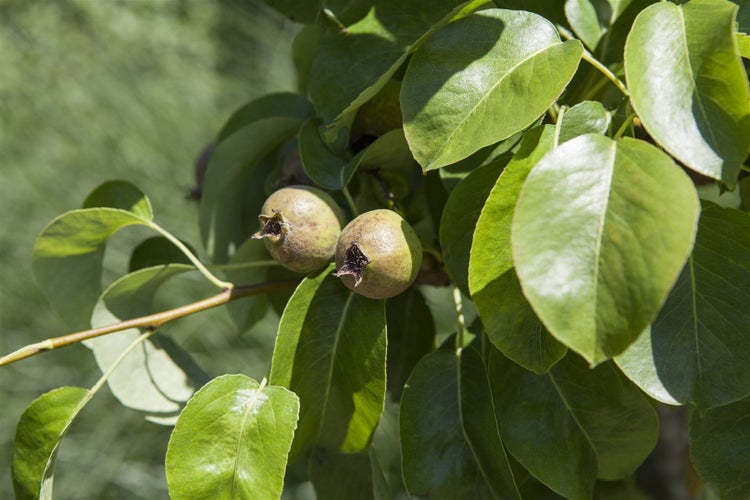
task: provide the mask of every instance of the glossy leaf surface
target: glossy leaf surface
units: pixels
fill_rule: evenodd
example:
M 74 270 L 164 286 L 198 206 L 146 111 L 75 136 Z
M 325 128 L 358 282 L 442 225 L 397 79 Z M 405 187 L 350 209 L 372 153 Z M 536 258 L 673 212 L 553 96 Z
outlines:
M 118 181 L 104 184 L 92 192 L 86 203 L 87 208 L 70 211 L 53 220 L 38 236 L 33 249 L 32 268 L 37 283 L 44 292 L 51 305 L 73 329 L 84 329 L 88 327 L 92 310 L 101 292 L 101 278 L 103 257 L 107 240 L 118 230 L 131 225 L 150 225 L 152 216 L 150 203 L 143 193 L 129 183 Z M 99 208 L 91 208 L 95 203 Z
M 493 350 L 488 369 L 497 412 L 500 434 L 509 452 L 534 476 L 556 492 L 568 498 L 591 498 L 595 478 L 610 480 L 622 478 L 634 471 L 655 445 L 658 432 L 658 418 L 653 408 L 636 387 L 628 383 L 612 364 L 606 364 L 590 370 L 580 358 L 571 353 L 558 363 L 546 375 L 534 375 Z
M 224 375 L 211 381 L 194 395 L 183 410 L 171 436 L 166 457 L 166 471 L 170 497 L 177 499 L 212 498 L 278 498 L 281 494 L 287 459 L 299 413 L 299 401 L 295 394 L 282 387 L 262 385 L 243 375 Z
M 44 499 L 52 499 L 52 491 L 55 459 L 61 442 L 73 420 L 88 399 L 89 391 L 78 387 L 62 387 L 53 390 L 36 399 L 29 405 L 21 416 L 16 429 L 15 439 L 13 444 L 12 477 L 16 498 L 22 500 L 39 498 Z
M 610 123 L 610 115 L 601 103 L 593 101 L 585 101 L 575 105 L 563 115 L 559 138 L 559 143 L 561 144 L 580 135 L 591 133 L 606 134 Z
M 692 402 L 702 409 L 718 406 L 746 397 L 750 394 L 750 313 L 747 306 L 750 302 L 750 214 L 736 210 L 709 204 L 702 211 L 694 250 L 664 306 L 652 325 L 628 350 L 616 359 L 622 370 L 647 393 L 656 399 L 674 404 Z
M 730 2 L 719 0 L 695 0 L 679 7 L 670 2 L 661 2 L 643 10 L 634 23 L 625 49 L 625 69 L 632 104 L 650 135 L 671 154 L 695 171 L 731 186 L 735 184 L 740 165 L 750 151 L 750 102 L 747 78 L 735 49 L 734 24 L 737 7 Z
M 507 356 L 523 366 L 537 373 L 543 373 L 566 353 L 566 348 L 546 331 L 522 293 L 515 271 L 511 254 L 511 222 L 520 191 L 529 172 L 544 155 L 553 148 L 555 131 L 553 125 L 533 129 L 526 134 L 518 151 L 495 183 L 476 223 L 469 264 L 469 288 L 486 332 L 491 342 Z
M 195 390 L 195 382 L 204 383 L 208 378 L 193 365 L 180 366 L 171 355 L 187 358 L 187 354 L 183 352 L 166 337 L 152 336 L 141 347 L 130 354 L 110 376 L 107 381 L 112 393 L 123 405 L 145 413 L 163 423 L 173 424 L 183 403 L 188 400 Z M 91 321 L 94 328 L 153 313 L 153 299 L 160 286 L 167 280 L 194 269 L 191 265 L 174 265 L 148 268 L 131 273 L 117 280 L 105 290 L 95 308 Z M 102 371 L 107 370 L 119 356 L 141 333 L 140 329 L 135 328 L 87 340 L 82 343 L 93 351 L 97 363 Z M 193 381 L 185 371 L 192 369 Z
M 415 158 L 426 171 L 454 163 L 485 147 L 508 137 L 532 124 L 560 95 L 576 71 L 582 52 L 582 45 L 577 41 L 561 42 L 554 26 L 542 17 L 529 12 L 489 9 L 472 14 L 445 27 L 429 39 L 411 60 L 403 80 L 401 96 L 405 134 Z
M 689 424 L 691 449 L 690 453 L 695 467 L 703 479 L 717 489 L 720 498 L 732 500 L 746 499 L 750 494 L 750 477 L 746 474 L 750 458 L 750 399 L 744 399 L 734 403 L 709 410 L 703 416 L 696 410 L 692 412 Z
M 307 278 L 301 283 L 288 303 L 282 316 L 273 357 L 270 380 L 274 384 L 287 387 L 296 393 L 301 401 L 300 420 L 292 451 L 294 457 L 308 446 L 317 445 L 344 452 L 358 452 L 368 445 L 383 410 L 385 394 L 386 331 L 384 302 L 368 299 L 348 291 L 339 280 L 331 275 L 332 266 Z
M 647 143 L 627 138 L 617 142 L 601 135 L 584 135 L 563 144 L 543 158 L 529 175 L 519 197 L 513 220 L 512 235 L 513 261 L 525 295 L 547 328 L 556 338 L 595 365 L 625 350 L 655 317 L 692 249 L 699 211 L 698 199 L 692 183 L 685 173 L 666 155 Z

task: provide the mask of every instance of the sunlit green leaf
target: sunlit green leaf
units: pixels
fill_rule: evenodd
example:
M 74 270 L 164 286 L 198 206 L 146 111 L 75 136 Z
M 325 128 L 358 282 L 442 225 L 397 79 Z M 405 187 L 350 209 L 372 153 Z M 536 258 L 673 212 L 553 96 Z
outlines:
M 261 384 L 243 375 L 224 375 L 213 380 L 195 393 L 182 412 L 171 436 L 166 457 L 166 472 L 170 497 L 176 499 L 213 498 L 278 498 L 281 494 L 287 459 L 299 413 L 299 401 L 295 394 L 282 387 Z
M 384 302 L 365 298 L 346 289 L 338 278 L 331 276 L 332 266 L 307 278 L 301 283 L 288 303 L 282 316 L 273 357 L 270 380 L 272 384 L 288 387 L 299 396 L 301 404 L 299 428 L 296 434 L 292 451 L 293 457 L 310 446 L 317 445 L 344 452 L 358 452 L 368 446 L 383 409 L 385 394 L 386 331 Z
M 599 41 L 604 34 L 609 23 L 609 19 L 606 15 L 607 11 L 611 11 L 609 3 L 605 0 L 565 0 L 565 15 L 570 25 L 576 34 L 586 45 L 591 51 L 595 50 Z
M 530 130 L 525 136 L 519 149 L 496 182 L 482 209 L 476 225 L 469 264 L 469 287 L 486 332 L 491 342 L 507 356 L 523 366 L 537 373 L 543 373 L 566 353 L 566 349 L 546 331 L 523 295 L 513 265 L 510 243 L 512 217 L 520 191 L 529 172 L 542 157 L 553 148 L 555 131 L 552 125 Z
M 51 500 L 55 461 L 61 442 L 72 422 L 88 399 L 89 391 L 78 387 L 61 387 L 48 392 L 32 402 L 22 414 L 17 426 L 13 448 L 12 473 L 13 486 L 17 500 L 42 498 Z
M 696 469 L 704 480 L 718 489 L 719 499 L 740 500 L 750 498 L 750 478 L 747 474 L 750 459 L 750 399 L 744 399 L 728 405 L 708 410 L 704 415 L 696 409 L 691 414 L 689 425 L 691 450 L 690 454 Z
M 500 434 L 508 450 L 529 472 L 556 492 L 568 498 L 591 498 L 595 478 L 611 480 L 622 478 L 634 471 L 656 444 L 658 425 L 657 413 L 636 387 L 631 384 L 609 363 L 590 370 L 580 358 L 571 353 L 551 368 L 548 374 L 536 375 L 515 364 L 496 351 L 492 351 L 489 367 L 489 374 L 497 411 Z
M 100 208 L 104 207 L 121 209 L 132 213 L 140 217 L 145 220 L 153 220 L 153 212 L 150 201 L 139 189 L 129 182 L 123 181 L 109 181 L 102 184 L 95 189 L 88 195 L 81 208 Z
M 544 18 L 528 12 L 490 9 L 475 13 L 448 25 L 430 38 L 411 60 L 404 77 L 401 96 L 405 134 L 414 155 L 424 170 L 439 168 L 461 160 L 478 150 L 508 137 L 532 124 L 561 94 L 577 69 L 583 46 L 575 40 L 562 43 L 554 26 Z
M 661 2 L 643 10 L 634 23 L 627 42 L 625 54 L 625 69 L 632 104 L 650 135 L 671 154 L 693 170 L 731 186 L 735 184 L 740 165 L 750 151 L 750 96 L 746 75 L 735 48 L 734 25 L 737 6 L 722 0 L 695 0 L 680 6 L 667 2 Z
M 483 499 L 494 497 L 482 475 L 469 445 L 463 433 L 459 402 L 459 392 L 456 354 L 450 350 L 439 350 L 423 357 L 408 380 L 401 401 L 400 423 L 403 463 L 403 478 L 409 494 L 418 497 Z
M 209 379 L 193 364 L 180 365 L 171 355 L 188 361 L 188 356 L 167 338 L 153 336 L 142 344 L 141 348 L 131 353 L 110 376 L 107 381 L 112 393 L 123 405 L 145 413 L 149 419 L 155 419 L 161 423 L 173 424 L 182 405 L 194 392 L 196 383 L 201 384 Z M 157 291 L 165 281 L 195 269 L 191 266 L 175 264 L 170 266 L 159 266 L 140 270 L 129 274 L 117 280 L 104 291 L 94 310 L 91 322 L 93 327 L 108 325 L 153 313 L 153 300 Z M 107 370 L 127 347 L 142 333 L 139 329 L 133 328 L 124 331 L 87 340 L 82 343 L 92 350 L 101 371 Z
M 594 101 L 585 101 L 575 105 L 563 115 L 559 137 L 560 144 L 581 135 L 589 133 L 594 133 L 605 134 L 608 129 L 610 121 L 610 115 L 601 103 Z
M 710 204 L 703 209 L 693 253 L 659 314 L 648 331 L 641 336 L 636 343 L 615 360 L 622 370 L 647 393 L 656 399 L 673 403 L 692 402 L 702 409 L 718 406 L 746 397 L 750 392 L 750 314 L 747 306 L 750 302 L 750 214 Z
M 454 282 L 465 295 L 469 296 L 469 261 L 473 235 L 480 211 L 504 166 L 504 162 L 495 162 L 475 169 L 453 189 L 444 207 L 440 225 L 440 242 L 446 269 Z
M 556 338 L 595 365 L 625 350 L 655 317 L 692 249 L 699 211 L 697 194 L 689 178 L 668 156 L 645 142 L 626 138 L 618 143 L 604 136 L 589 134 L 566 142 L 544 157 L 529 175 L 520 195 L 513 219 L 512 236 L 513 261 L 525 295 L 547 328 Z

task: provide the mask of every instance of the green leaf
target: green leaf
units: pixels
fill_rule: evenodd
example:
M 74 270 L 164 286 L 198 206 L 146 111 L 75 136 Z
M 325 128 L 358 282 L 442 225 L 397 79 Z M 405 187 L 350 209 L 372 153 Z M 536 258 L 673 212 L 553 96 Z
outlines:
M 99 208 L 104 207 L 121 209 L 132 213 L 140 217 L 145 220 L 153 220 L 153 211 L 150 201 L 139 189 L 129 182 L 116 180 L 106 182 L 100 185 L 89 194 L 85 200 L 81 208 Z
M 519 149 L 496 182 L 489 195 L 476 224 L 469 263 L 469 288 L 488 337 L 493 344 L 507 356 L 521 365 L 539 374 L 544 373 L 565 354 L 566 348 L 556 340 L 546 331 L 523 295 L 515 273 L 510 247 L 511 223 L 518 196 L 529 172 L 544 155 L 553 148 L 555 131 L 552 125 L 532 129 L 526 133 Z
M 383 409 L 385 394 L 386 329 L 384 302 L 368 299 L 348 291 L 338 279 L 330 275 L 333 265 L 303 280 L 289 301 L 281 319 L 272 363 L 270 383 L 287 387 L 299 396 L 301 403 L 300 421 L 291 454 L 295 457 L 309 446 L 317 445 L 344 452 L 357 452 L 368 446 Z
M 611 8 L 608 2 L 604 0 L 565 0 L 565 14 L 568 21 L 573 30 L 581 41 L 592 51 L 594 51 L 605 32 L 609 22 L 607 11 L 611 14 Z
M 502 442 L 499 435 L 494 405 L 489 380 L 480 354 L 472 348 L 466 348 L 461 351 L 458 358 L 459 368 L 458 372 L 461 421 L 464 433 L 478 466 L 496 498 L 521 498 Z
M 162 236 L 154 236 L 144 240 L 132 251 L 128 267 L 129 271 L 132 272 L 149 267 L 172 264 L 183 264 L 190 265 L 191 263 L 185 254 L 170 241 L 166 238 Z M 195 256 L 195 250 L 187 243 L 183 242 Z
M 431 37 L 413 57 L 404 76 L 401 95 L 405 134 L 415 158 L 425 171 L 442 167 L 461 160 L 478 150 L 508 137 L 532 124 L 561 94 L 577 69 L 582 53 L 582 45 L 576 40 L 561 42 L 554 26 L 542 17 L 528 12 L 490 9 L 472 14 L 447 26 Z
M 400 428 L 403 461 L 402 465 L 404 482 L 410 495 L 419 497 L 480 499 L 494 497 L 476 463 L 472 450 L 463 433 L 459 400 L 458 369 L 456 355 L 452 350 L 439 350 L 424 356 L 410 376 L 401 399 Z
M 626 44 L 625 69 L 632 104 L 650 135 L 671 154 L 693 170 L 731 186 L 735 184 L 740 166 L 750 150 L 750 97 L 746 75 L 735 48 L 734 25 L 737 6 L 722 0 L 694 0 L 679 7 L 669 2 L 661 2 L 643 10 L 634 23 Z
M 309 24 L 316 21 L 325 3 L 325 0 L 262 0 L 267 4 L 293 21 L 300 23 Z
M 544 157 L 529 175 L 521 192 L 514 215 L 512 230 L 513 259 L 524 294 L 549 331 L 559 340 L 594 365 L 625 350 L 656 316 L 678 276 L 692 248 L 699 212 L 698 198 L 691 180 L 669 157 L 650 144 L 629 138 L 616 142 L 604 136 L 589 134 L 568 141 Z
M 399 432 L 399 404 L 391 398 L 386 398 L 386 403 L 384 411 L 374 435 L 370 450 L 372 463 L 379 468 L 389 487 L 391 495 L 396 497 L 401 493 L 405 493 L 405 487 L 403 483 L 401 463 L 401 444 Z
M 747 306 L 750 302 L 750 214 L 735 209 L 723 208 L 709 203 L 702 211 L 694 250 L 664 306 L 648 331 L 643 334 L 634 345 L 615 360 L 627 376 L 655 399 L 673 403 L 692 402 L 702 409 L 723 405 L 750 396 L 750 313 Z
M 410 287 L 407 291 L 388 300 L 386 306 L 388 347 L 387 351 L 387 387 L 393 398 L 400 398 L 405 383 L 417 363 L 424 355 L 433 350 L 436 332 L 434 320 L 422 294 L 415 287 Z
M 116 232 L 124 227 L 132 225 L 151 225 L 150 203 L 138 190 L 137 197 L 132 185 L 125 183 L 109 183 L 92 194 L 87 203 L 102 203 L 116 205 L 121 201 L 129 208 L 135 208 L 135 213 L 121 207 L 87 208 L 70 211 L 58 217 L 42 230 L 35 243 L 32 258 L 32 269 L 37 283 L 44 292 L 52 306 L 71 328 L 78 330 L 88 328 L 92 310 L 101 292 L 102 261 L 107 240 Z
M 246 284 L 261 283 L 265 281 L 286 278 L 291 275 L 299 276 L 295 273 L 289 272 L 277 265 L 268 252 L 263 241 L 256 239 L 247 239 L 232 256 L 228 263 L 231 267 L 226 270 L 226 278 L 233 283 Z M 249 297 L 241 300 L 233 301 L 226 305 L 227 310 L 240 331 L 244 332 L 263 317 L 269 306 L 269 295 L 263 294 Z M 273 275 L 273 272 L 280 272 L 279 276 Z
M 220 134 L 220 138 L 210 158 L 201 199 L 199 215 L 201 234 L 205 246 L 214 263 L 226 263 L 232 255 L 251 234 L 257 230 L 259 210 L 265 199 L 264 182 L 269 170 L 267 157 L 280 145 L 295 135 L 303 122 L 309 118 L 312 112 L 310 104 L 302 97 L 295 94 L 275 94 L 250 103 L 233 116 Z
M 609 114 L 601 103 L 593 101 L 585 101 L 575 105 L 563 115 L 559 137 L 559 143 L 561 144 L 578 136 L 590 133 L 606 134 L 608 130 L 611 118 Z
M 374 500 L 374 486 L 371 460 L 368 452 L 352 453 L 338 453 L 317 449 L 312 452 L 309 461 L 309 473 L 318 499 L 351 499 Z
M 744 399 L 734 403 L 709 410 L 703 415 L 695 409 L 691 414 L 689 426 L 690 434 L 690 454 L 696 469 L 704 480 L 718 490 L 718 498 L 730 500 L 740 500 L 750 498 L 750 477 L 747 472 L 750 461 L 750 407 L 750 399 Z
M 37 398 L 25 409 L 18 422 L 13 446 L 12 475 L 14 491 L 17 499 L 52 499 L 55 459 L 63 438 L 72 422 L 89 398 L 89 390 L 77 387 L 62 387 L 53 390 Z
M 170 497 L 175 499 L 214 498 L 280 498 L 287 459 L 299 413 L 299 401 L 295 394 L 282 387 L 261 384 L 243 375 L 224 375 L 209 382 L 192 397 L 182 412 L 170 438 L 166 456 L 166 474 Z
M 365 149 L 351 160 L 354 166 L 350 167 L 352 172 L 362 169 L 404 170 L 411 169 L 417 165 L 410 151 L 402 129 L 396 129 L 390 131 L 379 137 Z
M 472 10 L 483 4 L 483 0 L 462 1 L 458 0 L 442 0 L 431 2 L 429 10 L 421 0 L 379 0 L 365 17 L 336 35 L 323 39 L 311 69 L 309 85 L 309 91 L 316 109 L 326 123 L 341 119 L 346 115 L 350 114 L 375 95 L 391 78 L 410 53 L 435 31 L 461 13 Z
M 341 190 L 347 185 L 353 173 L 354 165 L 332 151 L 324 141 L 319 132 L 319 120 L 307 120 L 300 129 L 298 138 L 299 146 L 299 154 L 306 173 L 317 185 L 326 189 Z
M 655 411 L 639 390 L 624 378 L 610 362 L 590 370 L 578 356 L 570 354 L 561 360 L 546 375 L 536 375 L 522 368 L 493 349 L 488 369 L 498 415 L 500 434 L 508 450 L 529 472 L 556 492 L 568 498 L 591 498 L 595 478 L 610 480 L 622 478 L 634 471 L 646 457 L 656 443 L 658 432 L 658 418 Z
M 110 376 L 107 381 L 114 396 L 125 406 L 145 413 L 150 420 L 169 425 L 173 424 L 184 402 L 188 400 L 195 390 L 195 382 L 202 383 L 209 378 L 192 365 L 194 381 L 185 371 L 186 367 L 181 366 L 172 358 L 170 350 L 179 351 L 178 347 L 164 337 L 163 342 L 168 344 L 164 346 L 157 335 L 143 342 L 141 347 L 130 354 Z M 160 266 L 139 270 L 122 277 L 109 286 L 102 295 L 94 310 L 91 322 L 93 327 L 108 325 L 153 313 L 153 300 L 157 291 L 165 281 L 195 269 L 191 266 L 175 264 L 170 266 Z M 85 346 L 91 349 L 102 372 L 106 371 L 120 355 L 141 333 L 139 329 L 133 328 L 124 331 L 83 341 Z
M 494 162 L 475 169 L 456 186 L 450 194 L 444 207 L 440 225 L 439 237 L 446 268 L 453 281 L 465 295 L 469 296 L 469 262 L 473 236 L 480 211 L 504 166 L 504 162 Z

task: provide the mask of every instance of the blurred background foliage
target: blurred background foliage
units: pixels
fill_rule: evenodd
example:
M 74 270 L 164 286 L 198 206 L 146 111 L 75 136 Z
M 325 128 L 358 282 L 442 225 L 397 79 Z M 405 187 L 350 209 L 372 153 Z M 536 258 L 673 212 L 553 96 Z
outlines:
M 67 210 L 78 208 L 88 192 L 105 180 L 124 179 L 135 183 L 151 198 L 158 223 L 198 249 L 197 205 L 185 195 L 193 183 L 193 162 L 232 111 L 250 99 L 271 91 L 292 90 L 296 87 L 289 52 L 296 27 L 253 0 L 0 0 L 0 353 L 4 354 L 31 342 L 68 333 L 47 304 L 31 275 L 31 251 L 36 234 L 52 219 Z M 121 406 L 105 387 L 84 410 L 65 440 L 58 458 L 55 485 L 56 498 L 166 498 L 163 459 L 171 429 L 144 421 L 140 415 Z M 15 423 L 25 407 L 44 392 L 65 385 L 89 387 L 101 376 L 89 351 L 81 346 L 74 346 L 0 368 L 0 498 L 11 498 L 10 464 Z M 167 332 L 189 346 L 212 376 L 225 371 L 259 376 L 266 372 L 272 338 L 270 329 L 238 335 L 225 311 L 212 311 L 171 327 Z M 108 281 L 123 273 L 131 247 L 146 234 L 125 231 L 110 243 L 105 261 Z M 161 300 L 165 306 L 174 306 L 207 290 L 188 281 L 171 288 Z

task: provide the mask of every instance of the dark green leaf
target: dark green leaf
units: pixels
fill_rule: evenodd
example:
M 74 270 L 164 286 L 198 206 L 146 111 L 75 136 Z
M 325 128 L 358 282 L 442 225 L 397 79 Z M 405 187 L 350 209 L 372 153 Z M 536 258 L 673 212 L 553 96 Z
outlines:
M 372 467 L 370 457 L 367 452 L 353 453 L 338 453 L 317 449 L 312 452 L 310 457 L 309 468 L 310 479 L 314 486 L 318 499 L 351 499 L 374 500 Z
M 384 302 L 368 299 L 348 291 L 339 280 L 331 275 L 332 266 L 303 280 L 288 303 L 282 316 L 273 357 L 270 380 L 274 384 L 288 387 L 299 396 L 301 403 L 300 420 L 292 451 L 295 457 L 307 447 L 317 445 L 344 452 L 354 452 L 362 450 L 368 445 L 383 410 L 385 394 L 386 331 Z
M 396 129 L 386 133 L 377 139 L 357 156 L 351 160 L 354 166 L 350 167 L 352 172 L 361 169 L 365 170 L 374 169 L 394 170 L 411 169 L 417 165 L 412 156 L 407 143 L 402 129 Z
M 260 209 L 266 197 L 264 182 L 269 170 L 267 157 L 280 145 L 295 135 L 303 122 L 310 117 L 312 111 L 308 101 L 295 94 L 279 94 L 265 97 L 251 103 L 236 113 L 226 126 L 210 158 L 200 205 L 200 226 L 202 239 L 214 263 L 226 263 L 234 252 L 257 228 Z
M 188 400 L 195 390 L 195 383 L 185 371 L 160 344 L 159 338 L 154 336 L 144 342 L 140 348 L 132 352 L 106 380 L 114 396 L 125 406 L 144 412 L 150 420 L 172 425 L 184 402 Z M 194 270 L 192 266 L 174 264 L 170 266 L 159 266 L 140 270 L 129 274 L 115 281 L 102 295 L 94 310 L 91 322 L 93 327 L 103 326 L 153 313 L 153 297 L 164 282 L 178 275 Z M 124 331 L 87 340 L 82 343 L 92 350 L 101 371 L 106 371 L 120 355 L 141 333 L 136 327 Z M 193 373 L 196 382 L 202 382 L 207 378 L 204 373 Z
M 519 197 L 513 220 L 512 239 L 513 260 L 524 294 L 545 325 L 556 338 L 595 365 L 624 351 L 653 320 L 664 302 L 692 248 L 699 212 L 698 198 L 690 178 L 666 155 L 648 143 L 627 138 L 617 143 L 604 136 L 589 134 L 568 141 L 544 157 L 529 175 Z
M 348 183 L 353 173 L 352 164 L 332 151 L 324 141 L 319 132 L 319 122 L 315 120 L 308 120 L 300 129 L 298 138 L 299 146 L 299 154 L 306 173 L 317 185 L 326 189 L 337 190 L 343 189 Z
M 149 267 L 171 264 L 191 264 L 187 256 L 170 241 L 166 238 L 162 236 L 154 236 L 143 241 L 132 251 L 128 267 L 130 272 L 135 271 Z M 183 242 L 195 256 L 195 252 L 187 243 Z
M 309 91 L 316 108 L 327 124 L 353 112 L 378 92 L 394 74 L 410 53 L 435 31 L 450 21 L 463 10 L 473 9 L 485 2 L 481 0 L 464 1 L 456 0 L 442 0 L 431 2 L 429 10 L 424 8 L 424 2 L 417 0 L 379 0 L 365 18 L 347 27 L 345 31 L 323 40 L 310 72 Z
M 405 134 L 415 158 L 425 170 L 439 168 L 461 160 L 478 150 L 508 137 L 532 124 L 561 94 L 577 69 L 583 46 L 576 40 L 561 42 L 554 26 L 542 17 L 528 12 L 490 9 L 472 14 L 447 26 L 430 38 L 411 60 L 404 77 L 401 96 Z
M 750 399 L 744 399 L 735 403 L 708 410 L 703 416 L 696 409 L 692 412 L 689 425 L 690 432 L 691 456 L 697 470 L 705 481 L 718 489 L 718 498 L 730 500 L 742 500 L 750 497 L 750 477 L 747 473 L 750 460 Z
M 458 358 L 459 366 L 459 385 L 461 421 L 465 437 L 473 453 L 477 464 L 483 476 L 496 498 L 511 499 L 520 497 L 498 430 L 495 410 L 489 380 L 480 354 L 471 347 L 462 350 Z
M 494 162 L 475 169 L 454 188 L 445 205 L 440 223 L 440 242 L 446 269 L 454 282 L 465 295 L 469 296 L 469 262 L 473 236 L 480 211 L 505 164 L 501 162 Z
M 611 480 L 621 478 L 631 473 L 646 457 L 656 443 L 658 426 L 658 418 L 653 408 L 636 387 L 627 383 L 612 364 L 606 364 L 590 370 L 578 356 L 570 354 L 558 363 L 545 375 L 536 375 L 520 367 L 493 349 L 489 366 L 489 374 L 498 414 L 500 434 L 508 450 L 532 474 L 556 492 L 568 498 L 591 498 L 595 478 Z
M 299 401 L 295 394 L 282 387 L 262 385 L 243 375 L 224 375 L 209 382 L 191 398 L 179 418 L 170 439 L 166 457 L 166 473 L 170 496 L 175 499 L 214 498 L 277 498 L 281 495 L 287 459 L 299 413 Z
M 746 75 L 736 52 L 734 36 L 734 24 L 737 7 L 729 2 L 718 0 L 694 0 L 679 7 L 670 2 L 661 2 L 643 10 L 634 23 L 627 41 L 625 56 L 625 69 L 633 106 L 650 135 L 671 154 L 693 170 L 731 186 L 735 184 L 740 166 L 750 150 L 750 97 Z
M 671 403 L 692 402 L 702 409 L 718 406 L 749 396 L 750 390 L 750 310 L 750 214 L 734 209 L 722 208 L 709 203 L 702 212 L 694 250 L 664 306 L 652 325 L 650 332 L 645 332 L 631 348 L 617 358 L 617 363 L 626 374 L 653 398 Z
M 446 349 L 433 352 L 423 357 L 408 380 L 401 400 L 400 427 L 403 461 L 402 465 L 404 482 L 410 495 L 421 497 L 446 498 L 469 498 L 474 499 L 493 498 L 493 494 L 485 481 L 463 432 L 459 402 L 458 370 L 455 352 Z
M 392 496 L 396 496 L 400 493 L 405 493 L 405 487 L 403 483 L 401 464 L 401 447 L 399 431 L 399 407 L 398 403 L 393 402 L 391 398 L 387 398 L 384 411 L 374 435 L 370 450 L 372 463 L 378 466 L 388 485 Z
M 521 292 L 513 264 L 510 245 L 512 217 L 520 191 L 529 172 L 544 155 L 553 148 L 555 131 L 553 125 L 531 129 L 525 136 L 519 149 L 496 182 L 482 210 L 476 225 L 469 264 L 469 287 L 486 332 L 491 342 L 507 356 L 523 366 L 537 373 L 544 373 L 565 354 L 566 349 L 546 331 Z
M 388 330 L 387 381 L 388 390 L 395 399 L 400 398 L 403 387 L 417 362 L 427 353 L 432 350 L 435 342 L 435 326 L 434 321 L 422 295 L 418 290 L 413 287 L 387 301 L 386 313 Z
M 17 499 L 21 500 L 42 498 L 43 499 L 52 499 L 52 493 L 55 459 L 63 438 L 72 422 L 89 398 L 89 390 L 77 387 L 61 387 L 48 392 L 32 402 L 21 415 L 16 431 L 13 447 L 12 474 L 14 491 Z
M 561 144 L 580 135 L 591 133 L 606 134 L 610 123 L 610 115 L 601 103 L 593 101 L 584 101 L 574 106 L 563 115 L 559 138 L 559 143 Z

